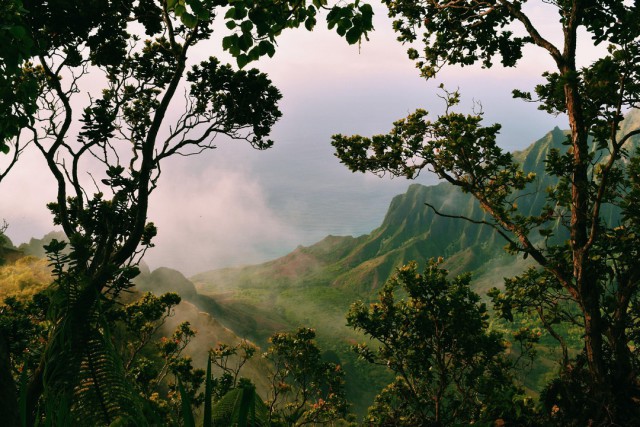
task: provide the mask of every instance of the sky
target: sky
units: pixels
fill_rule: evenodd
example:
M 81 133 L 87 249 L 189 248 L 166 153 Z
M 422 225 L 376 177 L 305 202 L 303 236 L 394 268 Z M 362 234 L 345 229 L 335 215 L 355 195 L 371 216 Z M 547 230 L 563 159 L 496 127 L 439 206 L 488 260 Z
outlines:
M 460 88 L 463 99 L 461 110 L 470 112 L 474 101 L 482 102 L 486 123 L 500 122 L 503 126 L 499 142 L 507 150 L 523 149 L 556 126 L 566 128 L 566 120 L 538 111 L 535 105 L 511 99 L 511 89 L 532 90 L 542 72 L 553 65 L 537 48 L 528 48 L 519 68 L 483 70 L 479 67 L 447 67 L 432 81 L 421 80 L 412 62 L 406 58 L 406 47 L 397 42 L 382 6 L 375 6 L 375 32 L 359 46 L 351 46 L 321 25 L 312 33 L 301 30 L 285 32 L 279 40 L 276 55 L 253 65 L 267 73 L 284 96 L 279 106 L 284 115 L 272 131 L 275 147 L 265 151 L 257 151 L 240 142 L 220 141 L 218 148 L 195 157 L 172 159 L 164 166 L 158 189 L 152 196 L 149 218 L 160 229 L 153 248 L 144 259 L 153 268 L 164 266 L 180 269 L 188 275 L 216 268 L 261 262 L 286 254 L 299 245 L 309 245 L 330 234 L 355 236 L 368 233 L 380 224 L 393 196 L 404 192 L 410 183 L 403 179 L 351 173 L 333 156 L 330 138 L 334 133 L 371 135 L 388 131 L 394 121 L 421 107 L 436 114 L 443 111 L 444 104 L 437 96 L 440 82 L 450 89 Z M 32 150 L 22 157 L 19 164 L 0 185 L 0 216 L 10 224 L 7 234 L 16 245 L 35 237 L 39 238 L 54 228 L 45 204 L 54 198 L 55 190 L 39 154 Z M 551 27 L 558 22 L 543 3 L 528 10 L 550 39 L 556 41 L 558 36 Z M 231 61 L 214 42 L 191 57 L 195 62 L 212 55 Z M 599 52 L 585 39 L 581 61 L 589 62 Z M 422 175 L 417 182 L 433 184 L 434 177 Z

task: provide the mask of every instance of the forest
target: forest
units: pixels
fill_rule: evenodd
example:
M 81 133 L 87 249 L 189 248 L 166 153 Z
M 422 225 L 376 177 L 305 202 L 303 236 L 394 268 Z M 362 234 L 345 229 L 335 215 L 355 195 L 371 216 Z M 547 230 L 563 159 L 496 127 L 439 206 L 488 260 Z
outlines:
M 327 142 L 349 171 L 414 179 L 422 173 L 439 177 L 437 186 L 412 185 L 392 201 L 382 225 L 363 237 L 333 236 L 266 263 L 203 272 L 190 278 L 168 268 L 149 269 L 143 260 L 160 232 L 150 214 L 162 173 L 173 157 L 191 160 L 234 140 L 261 151 L 273 147 L 272 130 L 281 117 L 281 94 L 268 75 L 253 67 L 263 57 L 276 58 L 282 33 L 310 31 L 324 24 L 348 45 L 364 46 L 373 34 L 373 5 L 361 1 L 293 0 L 4 0 L 0 6 L 0 201 L 6 179 L 31 152 L 38 156 L 54 189 L 47 206 L 55 232 L 16 247 L 7 235 L 10 225 L 0 217 L 0 422 L 4 426 L 458 426 L 636 426 L 640 418 L 640 264 L 640 3 L 620 0 L 382 0 L 397 37 L 420 78 L 430 81 L 454 67 L 519 68 L 526 52 L 533 48 L 551 63 L 531 91 L 513 88 L 512 97 L 569 122 L 566 131 L 556 128 L 523 151 L 509 152 L 498 145 L 501 124 L 486 124 L 480 103 L 465 113 L 462 92 L 440 85 L 441 112 L 433 115 L 421 107 L 392 123 L 388 133 L 371 135 L 334 134 Z M 229 65 L 215 57 L 193 61 L 196 50 L 216 45 L 235 62 Z M 538 2 L 553 11 L 553 38 L 534 16 Z M 584 45 L 600 49 L 598 58 L 582 66 L 577 54 Z

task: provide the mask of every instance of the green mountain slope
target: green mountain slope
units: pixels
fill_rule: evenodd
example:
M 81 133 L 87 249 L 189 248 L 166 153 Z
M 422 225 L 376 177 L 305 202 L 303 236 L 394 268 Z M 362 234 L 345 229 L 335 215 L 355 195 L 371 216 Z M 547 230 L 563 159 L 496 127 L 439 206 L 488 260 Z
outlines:
M 263 264 L 203 272 L 191 278 L 199 294 L 210 298 L 226 310 L 216 317 L 222 324 L 262 345 L 270 334 L 283 327 L 290 329 L 300 326 L 315 327 L 321 348 L 337 353 L 347 374 L 348 392 L 358 412 L 362 414 L 386 379 L 382 370 L 373 376 L 369 367 L 356 360 L 348 346 L 363 340 L 362 336 L 346 327 L 345 316 L 351 303 L 359 299 L 367 300 L 375 297 L 378 289 L 399 266 L 411 260 L 423 262 L 432 257 L 445 256 L 447 267 L 454 273 L 472 270 L 479 292 L 501 284 L 503 277 L 514 275 L 528 265 L 524 260 L 506 255 L 502 249 L 506 242 L 490 228 L 459 219 L 440 216 L 424 204 L 428 203 L 440 213 L 463 216 L 477 220 L 485 217 L 476 200 L 445 183 L 433 186 L 411 185 L 406 193 L 395 197 L 381 226 L 367 235 L 355 238 L 330 236 L 309 247 L 300 247 L 284 257 Z M 530 171 L 536 172 L 540 178 L 525 192 L 529 195 L 519 203 L 524 214 L 544 206 L 545 189 L 551 183 L 545 173 L 542 160 L 551 147 L 562 148 L 565 133 L 556 128 L 528 149 L 513 155 Z
M 221 295 L 227 293 L 239 294 L 250 289 L 267 289 L 274 292 L 289 288 L 322 286 L 338 287 L 345 292 L 366 295 L 378 288 L 389 276 L 397 266 L 412 259 L 424 260 L 442 255 L 448 262 L 448 267 L 454 272 L 481 270 L 490 259 L 503 257 L 504 240 L 489 227 L 456 218 L 440 216 L 424 204 L 428 203 L 440 213 L 479 220 L 485 217 L 476 200 L 445 182 L 434 186 L 411 185 L 405 194 L 394 197 L 382 225 L 368 235 L 356 238 L 330 236 L 312 246 L 299 248 L 284 257 L 260 265 L 216 270 L 198 274 L 192 278 L 201 292 Z M 519 209 L 525 214 L 541 209 L 544 204 L 545 188 L 552 183 L 544 172 L 544 158 L 550 148 L 563 148 L 562 143 L 567 134 L 556 128 L 525 151 L 514 153 L 514 157 L 524 164 L 525 171 L 537 172 L 538 180 L 523 192 L 528 194 L 520 203 Z
M 191 278 L 199 294 L 208 296 L 237 315 L 246 315 L 257 320 L 244 330 L 252 340 L 263 343 L 275 323 L 268 323 L 269 316 L 276 316 L 279 323 L 290 327 L 307 326 L 316 328 L 321 346 L 338 354 L 345 366 L 350 395 L 358 411 L 363 412 L 378 388 L 370 372 L 356 361 L 348 350 L 349 345 L 359 341 L 363 338 L 345 326 L 345 314 L 352 302 L 359 299 L 368 300 L 374 298 L 379 288 L 399 266 L 413 259 L 423 264 L 430 258 L 444 256 L 446 266 L 452 273 L 471 272 L 476 291 L 482 294 L 494 286 L 501 286 L 504 278 L 517 274 L 533 262 L 505 254 L 503 248 L 506 242 L 488 226 L 476 224 L 458 217 L 464 217 L 476 220 L 487 219 L 475 199 L 446 183 L 433 186 L 411 185 L 406 193 L 395 197 L 381 226 L 367 235 L 355 238 L 330 236 L 309 247 L 300 247 L 284 257 L 263 264 L 203 272 Z M 513 153 L 515 160 L 522 164 L 525 172 L 536 172 L 537 179 L 518 195 L 517 206 L 522 215 L 539 213 L 546 204 L 546 190 L 556 182 L 545 173 L 545 158 L 552 148 L 565 152 L 567 133 L 557 127 L 525 150 Z M 607 221 L 616 221 L 617 213 L 610 209 L 603 212 Z M 635 114 L 626 121 L 640 123 L 640 114 Z M 561 229 L 554 238 L 561 240 L 567 239 Z M 231 326 L 232 320 L 219 319 L 221 323 Z M 531 235 L 534 242 L 542 237 Z

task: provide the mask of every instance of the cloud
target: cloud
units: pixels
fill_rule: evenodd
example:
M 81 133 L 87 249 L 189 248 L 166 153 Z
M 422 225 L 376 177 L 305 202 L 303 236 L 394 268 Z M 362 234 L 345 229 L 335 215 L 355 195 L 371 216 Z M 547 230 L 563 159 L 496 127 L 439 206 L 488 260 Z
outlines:
M 190 159 L 186 161 L 173 163 L 170 170 L 164 170 L 157 192 L 152 196 L 149 220 L 155 223 L 159 231 L 155 241 L 156 247 L 149 251 L 144 260 L 153 268 L 163 266 L 178 268 L 187 274 L 225 266 L 259 262 L 285 253 L 295 247 L 299 241 L 297 231 L 280 219 L 268 205 L 264 191 L 259 182 L 246 171 L 231 169 L 213 165 L 193 173 L 188 170 Z
M 54 228 L 51 214 L 46 207 L 47 203 L 55 200 L 56 187 L 49 171 L 41 155 L 32 145 L 21 157 L 14 168 L 0 184 L 0 220 L 5 219 L 9 225 L 7 234 L 16 245 L 27 241 L 32 237 L 41 237 Z

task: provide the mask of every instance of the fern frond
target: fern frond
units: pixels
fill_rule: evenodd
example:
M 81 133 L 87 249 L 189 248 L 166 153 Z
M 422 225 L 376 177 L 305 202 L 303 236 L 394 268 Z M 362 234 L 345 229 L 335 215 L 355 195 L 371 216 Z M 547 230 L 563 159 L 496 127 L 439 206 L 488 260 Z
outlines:
M 129 420 L 129 424 L 134 421 L 136 425 L 145 425 L 138 396 L 134 392 L 126 378 L 122 363 L 113 346 L 105 322 L 101 328 L 96 328 L 87 342 L 79 376 L 79 381 L 74 391 L 74 399 L 73 414 L 76 419 L 88 419 L 94 416 L 97 422 L 101 418 L 108 426 L 118 420 Z M 96 421 L 93 425 L 99 425 Z
M 266 427 L 269 423 L 269 410 L 264 402 L 256 392 L 253 386 L 246 385 L 230 391 L 221 398 L 216 404 L 213 409 L 213 421 L 215 426 L 230 427 L 234 426 L 243 427 Z
M 44 377 L 45 390 L 47 402 L 71 402 L 68 412 L 75 425 L 100 426 L 111 425 L 114 421 L 124 419 L 131 420 L 128 424 L 144 425 L 139 399 L 127 381 L 121 361 L 112 344 L 105 322 L 93 321 L 83 327 L 76 320 L 72 313 L 60 321 L 47 349 L 46 365 Z

